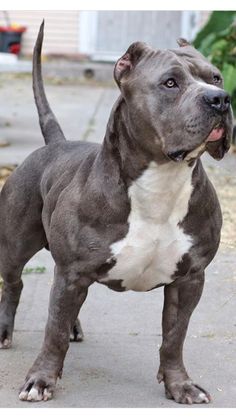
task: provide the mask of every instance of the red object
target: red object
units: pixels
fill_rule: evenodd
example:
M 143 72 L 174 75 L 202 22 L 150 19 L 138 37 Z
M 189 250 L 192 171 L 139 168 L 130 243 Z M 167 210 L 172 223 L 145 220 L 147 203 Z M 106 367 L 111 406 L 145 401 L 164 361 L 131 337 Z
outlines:
M 0 32 L 6 32 L 21 33 L 25 32 L 27 28 L 22 26 L 17 27 L 16 25 L 16 27 L 8 26 L 9 27 L 5 26 L 0 26 Z
M 0 26 L 0 52 L 11 53 L 18 55 L 19 55 L 20 51 L 22 34 L 28 29 L 25 26 L 9 25 L 7 26 Z
M 20 44 L 13 44 L 9 46 L 9 51 L 10 53 L 18 55 L 20 51 Z

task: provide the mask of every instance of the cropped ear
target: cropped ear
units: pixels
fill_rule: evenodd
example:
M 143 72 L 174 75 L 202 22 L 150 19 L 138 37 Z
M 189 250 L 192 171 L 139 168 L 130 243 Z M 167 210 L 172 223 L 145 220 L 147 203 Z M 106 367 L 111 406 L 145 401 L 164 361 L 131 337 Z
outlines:
M 191 45 L 187 40 L 183 38 L 179 38 L 177 41 L 177 42 L 180 47 L 191 46 Z
M 114 69 L 114 78 L 118 85 L 120 85 L 121 79 L 129 74 L 147 51 L 150 51 L 150 47 L 145 43 L 140 42 L 136 42 L 132 44 L 131 44 L 127 51 L 126 52 L 116 63 Z

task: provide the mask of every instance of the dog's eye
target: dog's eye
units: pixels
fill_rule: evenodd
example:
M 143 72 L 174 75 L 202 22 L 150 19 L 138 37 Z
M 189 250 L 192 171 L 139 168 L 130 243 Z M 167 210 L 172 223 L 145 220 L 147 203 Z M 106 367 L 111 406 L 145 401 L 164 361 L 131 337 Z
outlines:
M 214 75 L 213 78 L 213 82 L 216 84 L 220 84 L 222 80 L 220 76 L 218 75 Z
M 166 87 L 170 88 L 177 87 L 177 85 L 176 81 L 172 78 L 168 79 L 164 84 Z

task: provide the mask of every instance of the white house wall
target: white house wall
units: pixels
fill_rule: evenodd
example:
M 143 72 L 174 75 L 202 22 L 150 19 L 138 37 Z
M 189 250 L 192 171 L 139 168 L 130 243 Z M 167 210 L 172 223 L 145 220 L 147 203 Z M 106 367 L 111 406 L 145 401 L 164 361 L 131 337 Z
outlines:
M 45 38 L 43 52 L 45 55 L 52 54 L 74 55 L 79 53 L 79 11 L 68 10 L 62 11 L 64 10 L 56 11 L 57 10 L 35 11 L 30 10 L 28 11 L 14 11 L 12 10 L 8 12 L 12 24 L 13 22 L 27 27 L 27 32 L 24 32 L 22 46 L 22 54 L 28 55 L 32 53 L 39 26 L 42 20 L 45 19 Z M 6 24 L 3 15 L 0 10 L 0 25 Z

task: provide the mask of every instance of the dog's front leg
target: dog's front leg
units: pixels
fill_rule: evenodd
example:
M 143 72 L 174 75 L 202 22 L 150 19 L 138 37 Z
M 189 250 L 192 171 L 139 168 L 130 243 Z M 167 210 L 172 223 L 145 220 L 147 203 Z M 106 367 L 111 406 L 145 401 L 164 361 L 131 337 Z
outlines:
M 51 289 L 48 318 L 45 333 L 44 342 L 41 350 L 33 365 L 28 373 L 24 384 L 21 388 L 19 396 L 21 400 L 35 401 L 46 400 L 52 398 L 58 376 L 61 377 L 64 359 L 69 346 L 70 333 L 71 329 L 71 324 L 75 322 L 78 312 L 86 297 L 88 288 L 91 282 L 85 278 L 78 277 L 78 274 L 69 269 L 64 270 L 57 267 L 55 270 L 55 278 Z
M 160 350 L 160 366 L 157 378 L 159 382 L 164 381 L 165 389 L 167 398 L 174 399 L 176 402 L 188 404 L 197 403 L 207 403 L 211 400 L 209 394 L 190 379 L 185 369 L 183 361 L 183 345 L 187 330 L 190 317 L 194 309 L 198 303 L 202 292 L 204 281 L 204 273 L 199 273 L 189 277 L 165 287 L 164 292 L 164 304 L 162 324 L 163 334 L 163 341 Z

